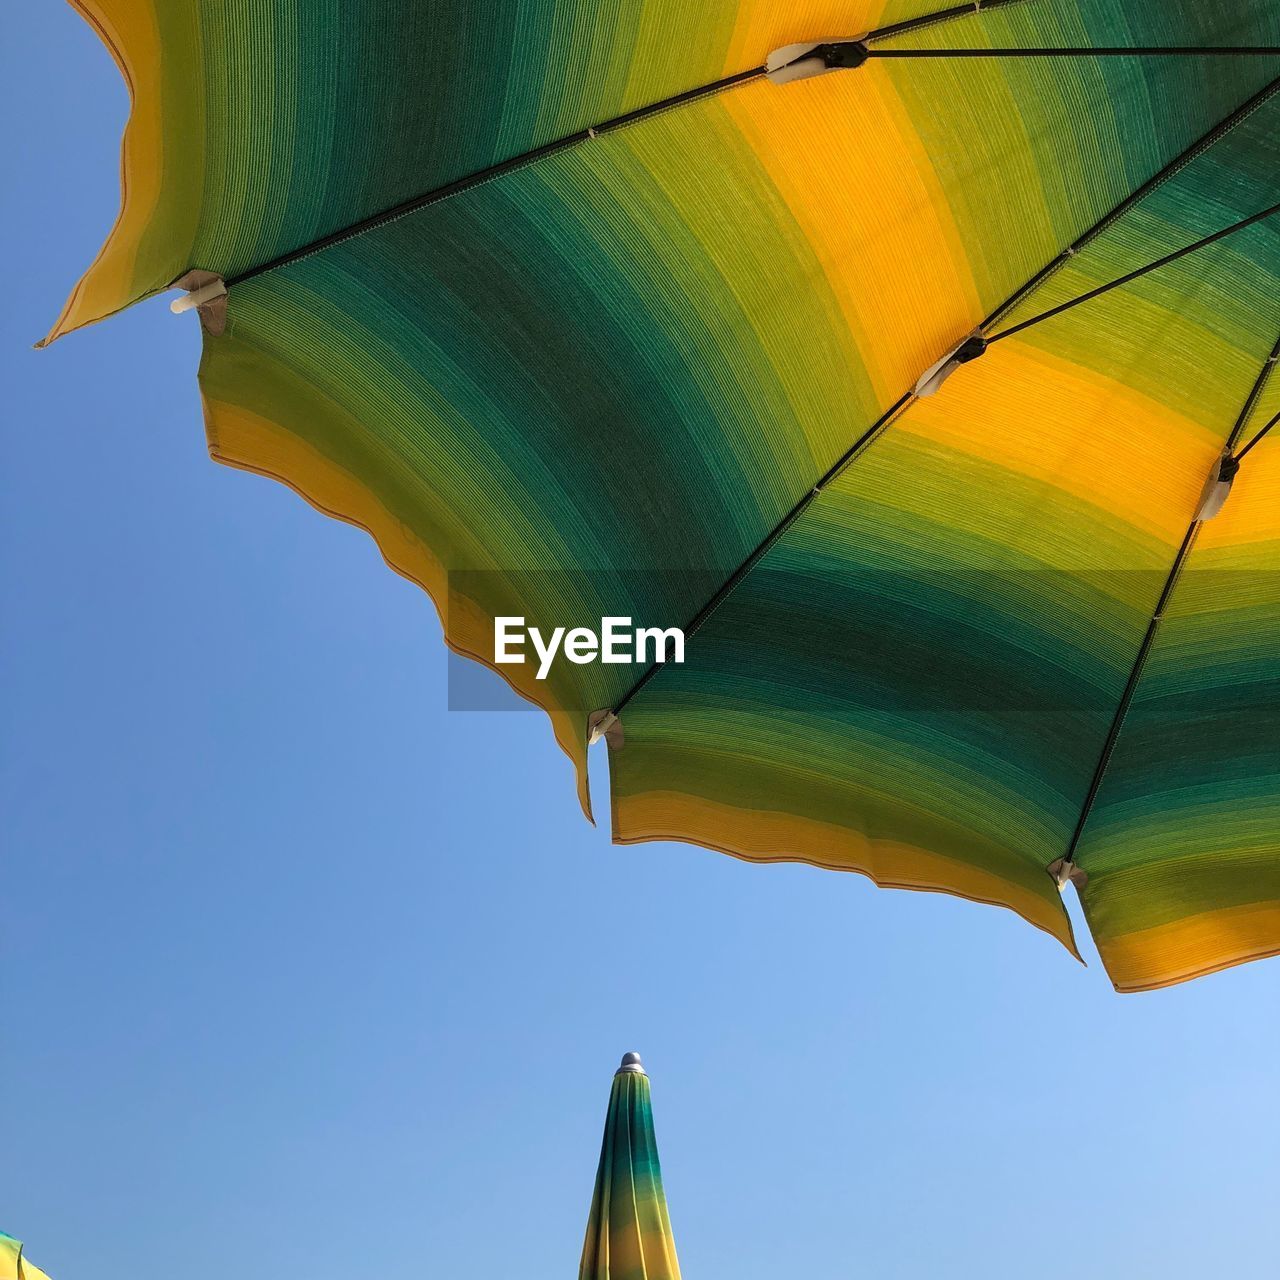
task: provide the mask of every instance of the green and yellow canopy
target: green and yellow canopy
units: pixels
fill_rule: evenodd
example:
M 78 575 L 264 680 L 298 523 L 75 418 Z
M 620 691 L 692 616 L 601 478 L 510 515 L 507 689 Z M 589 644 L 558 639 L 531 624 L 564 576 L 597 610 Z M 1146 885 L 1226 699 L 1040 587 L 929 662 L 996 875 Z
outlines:
M 649 1080 L 636 1053 L 625 1054 L 612 1086 L 599 1165 L 579 1271 L 579 1280 L 681 1280 L 668 1213 L 654 1131 Z
M 0 1280 L 49 1280 L 48 1276 L 24 1257 L 22 1243 L 0 1230 Z
M 1200 521 L 1206 488 L 1280 411 L 1280 193 L 1280 7 L 1272 0 L 986 0 L 942 9 L 935 0 L 306 0 L 77 0 L 116 55 L 133 93 L 120 221 L 54 327 L 56 336 L 181 280 L 207 289 L 201 385 L 215 459 L 283 480 L 321 509 L 369 530 L 392 566 L 432 593 L 454 649 L 492 663 L 492 619 L 515 614 L 548 631 L 623 615 L 688 631 L 686 662 L 646 669 L 560 663 L 544 683 L 525 665 L 501 673 L 548 712 L 586 802 L 587 738 L 602 716 L 609 735 L 614 840 L 684 839 L 760 862 L 794 859 L 1005 906 L 1074 947 L 1057 882 L 1075 881 L 1111 979 L 1125 991 L 1162 986 L 1280 949 L 1280 430 L 1249 450 L 1219 515 Z

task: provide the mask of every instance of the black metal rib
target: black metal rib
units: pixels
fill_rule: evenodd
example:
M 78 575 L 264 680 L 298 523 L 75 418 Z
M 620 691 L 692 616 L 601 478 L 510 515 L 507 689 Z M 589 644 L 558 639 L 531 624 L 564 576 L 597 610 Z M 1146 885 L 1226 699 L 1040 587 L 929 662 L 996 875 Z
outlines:
M 804 512 L 817 497 L 854 459 L 913 399 L 912 393 L 905 393 L 860 436 L 767 534 L 683 629 L 686 641 L 698 631 L 727 597 Z M 650 665 L 619 701 L 611 709 L 615 717 L 648 684 L 665 664 L 664 658 Z
M 1040 324 L 1199 251 L 1280 213 L 1280 202 L 1166 255 L 1126 274 L 991 335 L 987 341 L 995 342 Z
M 696 100 L 722 92 L 762 76 L 766 68 L 758 66 L 711 83 L 689 90 L 568 135 L 419 195 L 240 273 L 225 282 L 229 288 L 273 270 L 284 267 L 396 221 L 406 216 L 598 136 Z
M 1278 413 L 1265 424 L 1235 456 L 1237 462 L 1245 457 L 1280 421 L 1280 413 Z
M 1165 610 L 1200 527 L 1199 520 L 1192 520 L 1179 547 L 1139 649 L 1106 738 L 1066 852 L 1059 875 L 1060 883 L 1064 883 L 1072 867 L 1076 865 L 1075 855 L 1098 794 L 1121 730 L 1139 683 Z
M 985 330 L 1035 290 L 1076 253 L 1126 214 L 1131 208 L 1204 152 L 1260 107 L 1280 89 L 1279 77 L 1217 124 L 1112 209 L 992 312 L 980 327 Z M 685 629 L 686 639 L 702 626 L 728 595 L 805 510 L 821 490 L 864 449 L 913 401 L 913 392 L 907 392 L 863 434 L 805 496 L 801 498 L 732 574 Z M 664 664 L 655 661 L 610 710 L 616 715 L 651 681 Z M 1261 393 L 1259 385 L 1247 405 L 1237 432 Z M 962 12 L 973 12 L 967 6 Z
M 1226 443 L 1226 448 L 1233 449 L 1245 429 L 1280 362 L 1280 339 L 1278 339 L 1266 360 L 1234 425 L 1231 435 Z
M 865 43 L 892 38 L 911 33 L 951 20 L 982 15 L 989 11 L 1025 1 L 1021 0 L 981 0 L 980 4 L 971 0 L 969 3 L 957 5 L 931 14 L 887 25 L 863 37 Z
M 1179 547 L 1141 643 L 1096 765 L 1062 864 L 1060 879 L 1064 882 L 1072 867 L 1077 865 L 1076 854 L 1095 803 L 1161 623 L 1183 569 L 1193 547 L 1202 521 L 1193 517 Z M 1278 340 L 1260 372 L 1224 446 L 1228 452 L 1233 451 L 1280 358 L 1280 340 Z
M 982 329 L 986 331 L 1038 289 L 1064 265 L 1123 217 L 1136 205 L 1175 176 L 1262 107 L 1280 91 L 1280 76 L 1270 82 L 1131 193 L 1106 215 L 1073 241 L 1039 272 L 1002 302 L 983 322 Z
M 920 60 L 925 59 L 1088 58 L 1210 57 L 1227 56 L 1254 57 L 1280 57 L 1280 46 L 1116 46 L 1112 47 L 1076 47 L 974 48 L 935 49 L 868 49 L 867 56 L 874 59 Z

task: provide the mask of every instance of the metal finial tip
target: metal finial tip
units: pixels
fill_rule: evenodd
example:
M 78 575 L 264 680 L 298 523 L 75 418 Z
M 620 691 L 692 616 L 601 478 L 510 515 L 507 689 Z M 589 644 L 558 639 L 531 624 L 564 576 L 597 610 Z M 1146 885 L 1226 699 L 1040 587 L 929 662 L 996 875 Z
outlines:
M 619 1069 L 620 1072 L 627 1072 L 643 1074 L 644 1071 L 640 1055 L 635 1052 L 629 1052 L 623 1055 Z

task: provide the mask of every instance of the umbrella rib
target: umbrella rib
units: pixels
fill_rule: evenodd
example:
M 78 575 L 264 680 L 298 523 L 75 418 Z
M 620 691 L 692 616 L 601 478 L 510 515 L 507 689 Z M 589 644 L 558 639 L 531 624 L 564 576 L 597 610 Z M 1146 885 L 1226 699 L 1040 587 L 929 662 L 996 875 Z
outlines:
M 1237 462 L 1244 458 L 1280 421 L 1280 413 L 1276 413 L 1235 456 Z
M 989 336 L 988 342 L 995 342 L 1033 327 L 1197 252 L 1280 213 L 1280 202 L 1265 209 L 1104 284 Z
M 1280 46 L 1101 46 L 1097 47 L 1033 47 L 922 49 L 867 49 L 867 58 L 904 60 L 968 58 L 978 59 L 1009 58 L 1120 58 L 1143 57 L 1206 57 L 1229 56 L 1256 57 L 1280 57 Z
M 961 4 L 927 15 L 894 23 L 877 29 L 862 38 L 866 42 L 889 39 L 908 34 L 955 19 L 979 15 L 1017 3 L 1022 3 L 1026 0 L 968 0 L 968 3 Z
M 227 289 L 271 271 L 294 264 L 330 248 L 385 226 L 411 214 L 577 145 L 655 115 L 703 98 L 714 95 L 764 76 L 765 68 L 761 65 L 680 93 L 562 137 L 409 199 L 260 264 L 253 266 L 226 280 Z
M 1001 303 L 987 318 L 981 328 L 986 331 L 1041 287 L 1069 261 L 1128 213 L 1131 209 L 1176 175 L 1262 107 L 1280 91 L 1280 78 L 1275 78 L 1153 176 L 1137 188 L 1106 215 L 1064 249 L 1039 272 Z
M 724 600 L 749 573 L 770 549 L 800 517 L 826 486 L 840 474 L 914 399 L 914 393 L 906 392 L 858 438 L 770 531 L 683 629 L 686 642 L 701 628 Z M 666 664 L 661 659 L 652 663 L 615 705 L 610 710 L 615 719 L 630 701 L 648 684 Z
M 1159 628 L 1203 521 L 1197 515 L 1190 523 L 1177 551 L 1136 656 L 1093 774 L 1066 852 L 1060 863 L 1053 863 L 1060 886 L 1065 884 L 1077 862 L 1078 850 L 1128 713 L 1156 638 Z M 1224 446 L 1226 457 L 1232 454 L 1280 359 L 1280 340 L 1276 341 L 1259 374 Z M 1236 457 L 1236 462 L 1280 418 L 1278 414 Z
M 1077 253 L 1104 232 L 1144 198 L 1173 177 L 1261 107 L 1280 90 L 1278 77 L 1233 111 L 1121 201 L 997 307 L 979 326 L 980 333 L 994 325 L 1000 318 L 1033 293 Z M 823 490 L 915 400 L 914 391 L 907 391 L 883 413 L 818 480 L 808 493 L 803 495 L 728 578 L 683 630 L 687 642 Z M 613 723 L 635 696 L 654 679 L 665 664 L 661 659 L 651 664 L 611 708 L 596 729 L 601 731 Z M 1250 401 L 1250 410 L 1261 390 L 1260 386 Z

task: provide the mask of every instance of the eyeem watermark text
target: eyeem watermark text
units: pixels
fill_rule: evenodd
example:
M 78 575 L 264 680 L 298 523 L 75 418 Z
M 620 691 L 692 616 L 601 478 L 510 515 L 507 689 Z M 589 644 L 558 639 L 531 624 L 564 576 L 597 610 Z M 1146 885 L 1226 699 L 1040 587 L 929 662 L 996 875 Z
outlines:
M 685 635 L 681 628 L 634 627 L 632 617 L 614 616 L 602 618 L 599 632 L 587 627 L 556 627 L 546 636 L 536 627 L 528 627 L 523 616 L 499 616 L 494 619 L 494 656 L 498 664 L 523 664 L 528 660 L 526 647 L 531 647 L 538 661 L 537 679 L 545 680 L 557 656 L 561 654 L 575 665 L 585 665 L 595 662 L 614 664 L 684 662 Z

